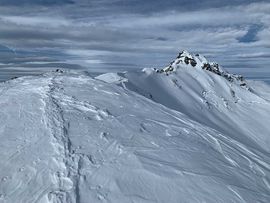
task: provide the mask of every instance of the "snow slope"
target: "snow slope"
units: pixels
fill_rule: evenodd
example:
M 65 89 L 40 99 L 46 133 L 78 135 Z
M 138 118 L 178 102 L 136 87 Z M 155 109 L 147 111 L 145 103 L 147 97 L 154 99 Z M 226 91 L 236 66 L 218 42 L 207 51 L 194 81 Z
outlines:
M 184 51 L 181 58 L 181 52 L 176 60 L 172 62 L 170 66 L 166 67 L 163 72 L 152 69 L 146 69 L 141 72 L 135 73 L 125 73 L 125 77 L 128 78 L 128 83 L 121 83 L 126 87 L 148 97 L 153 100 L 166 106 L 181 112 L 187 115 L 192 119 L 217 130 L 238 141 L 244 143 L 255 150 L 264 153 L 270 153 L 270 129 L 269 125 L 270 119 L 269 86 L 261 84 L 250 87 L 249 82 L 244 80 L 242 76 L 233 75 L 226 72 L 220 66 L 218 72 L 214 72 L 204 69 L 204 64 L 217 64 L 208 62 L 202 55 L 192 55 Z M 180 60 L 185 56 L 188 56 L 198 63 L 195 67 Z M 165 71 L 171 68 L 171 71 Z
M 231 82 L 222 76 L 206 70 L 179 63 L 169 72 L 158 72 L 149 68 L 137 73 L 104 74 L 94 78 L 87 74 L 71 72 L 54 72 L 39 76 L 18 78 L 0 84 L 0 202 L 118 202 L 270 202 L 269 114 L 269 87 L 258 83 L 252 83 L 252 90 L 247 87 L 240 86 L 240 82 Z

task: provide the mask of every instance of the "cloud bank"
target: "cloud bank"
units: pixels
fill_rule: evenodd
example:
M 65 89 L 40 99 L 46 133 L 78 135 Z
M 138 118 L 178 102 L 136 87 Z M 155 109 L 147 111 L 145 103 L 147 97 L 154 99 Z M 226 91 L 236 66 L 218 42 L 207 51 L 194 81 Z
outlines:
M 179 51 L 186 49 L 192 52 L 198 52 L 203 54 L 234 72 L 240 73 L 251 78 L 269 80 L 270 76 L 269 60 L 270 40 L 270 3 L 263 1 L 250 1 L 244 0 L 228 1 L 208 0 L 199 2 L 194 0 L 149 1 L 135 0 L 124 1 L 120 0 L 95 0 L 91 1 L 83 0 L 76 1 L 66 0 L 55 1 L 51 0 L 42 1 L 26 0 L 19 1 L 18 0 L 0 1 L 0 80 L 4 80 L 12 76 L 36 73 L 57 68 L 67 68 L 86 69 L 90 71 L 115 71 L 148 67 L 160 67 L 165 65 L 176 56 Z

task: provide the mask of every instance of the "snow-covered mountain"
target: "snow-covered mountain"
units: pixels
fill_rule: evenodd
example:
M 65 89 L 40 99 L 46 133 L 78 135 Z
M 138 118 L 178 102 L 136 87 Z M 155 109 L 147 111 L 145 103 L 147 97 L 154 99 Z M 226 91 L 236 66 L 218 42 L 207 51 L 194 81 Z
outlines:
M 227 73 L 218 64 L 208 62 L 202 55 L 192 55 L 184 50 L 169 66 L 162 69 L 146 69 L 137 72 L 109 73 L 94 77 L 86 73 L 57 71 L 37 76 L 22 77 L 0 84 L 0 202 L 134 202 L 270 202 L 270 87 L 260 82 L 246 81 L 243 77 Z

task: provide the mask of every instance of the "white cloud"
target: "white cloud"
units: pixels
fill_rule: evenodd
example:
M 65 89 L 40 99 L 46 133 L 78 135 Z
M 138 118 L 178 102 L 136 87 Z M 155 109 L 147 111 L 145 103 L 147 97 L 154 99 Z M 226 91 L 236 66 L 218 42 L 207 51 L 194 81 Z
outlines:
M 66 26 L 70 25 L 70 22 L 64 18 L 63 17 L 55 16 L 51 17 L 47 16 L 12 16 L 5 15 L 7 16 L 1 15 L 0 16 L 0 20 L 6 23 L 11 23 L 24 26 L 28 26 L 47 27 L 51 27 L 56 28 L 60 26 Z

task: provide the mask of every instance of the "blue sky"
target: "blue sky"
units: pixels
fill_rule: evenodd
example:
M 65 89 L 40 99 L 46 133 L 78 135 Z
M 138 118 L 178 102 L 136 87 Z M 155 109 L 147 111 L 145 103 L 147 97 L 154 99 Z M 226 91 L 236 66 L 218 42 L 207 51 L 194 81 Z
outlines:
M 247 77 L 270 81 L 270 1 L 238 0 L 231 1 L 207 0 L 202 1 L 192 0 L 104 0 L 0 0 L 0 81 L 16 76 L 38 73 L 58 68 L 86 69 L 92 71 L 120 71 L 128 69 L 137 69 L 147 67 L 162 67 L 168 64 L 183 49 L 193 52 L 203 54 L 211 60 L 216 61 L 222 65 L 228 70 L 235 73 L 240 73 Z

